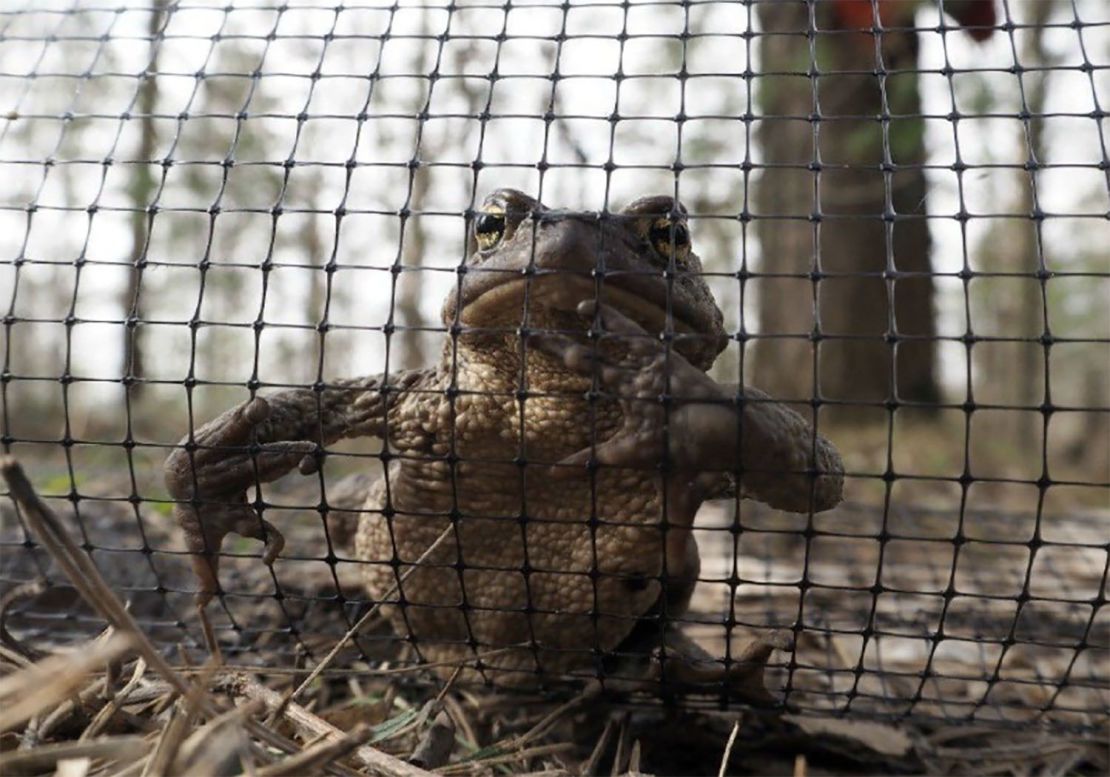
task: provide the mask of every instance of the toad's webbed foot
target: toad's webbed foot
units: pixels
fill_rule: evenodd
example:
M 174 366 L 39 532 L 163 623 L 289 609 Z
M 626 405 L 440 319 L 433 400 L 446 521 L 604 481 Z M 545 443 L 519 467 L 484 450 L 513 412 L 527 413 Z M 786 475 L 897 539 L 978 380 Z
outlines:
M 611 438 L 568 456 L 555 467 L 554 476 L 580 476 L 581 468 L 591 461 L 605 465 L 656 469 L 665 460 L 674 473 L 741 471 L 745 493 L 776 508 L 799 512 L 827 510 L 841 500 L 843 468 L 839 455 L 800 415 L 756 390 L 745 388 L 740 396 L 726 389 L 617 309 L 589 300 L 578 304 L 578 313 L 603 325 L 602 341 L 617 340 L 626 347 L 626 355 L 619 364 L 601 358 L 598 348 L 559 334 L 535 334 L 530 341 L 577 373 L 595 377 L 600 388 L 614 395 L 622 405 L 622 425 Z
M 262 560 L 271 564 L 283 548 L 283 536 L 249 504 L 245 493 L 253 486 L 278 479 L 295 468 L 305 475 L 315 473 L 322 463 L 325 446 L 343 438 L 386 434 L 388 414 L 399 396 L 433 374 L 429 371 L 409 370 L 386 376 L 378 375 L 337 381 L 322 388 L 283 391 L 265 399 L 257 398 L 228 411 L 182 440 L 164 463 L 165 482 L 175 502 L 175 517 L 183 530 L 199 586 L 197 604 L 201 609 L 217 593 L 219 552 L 225 535 L 235 533 L 267 543 Z M 350 507 L 351 500 L 340 493 L 341 507 Z
M 640 691 L 680 695 L 725 693 L 731 700 L 762 708 L 779 706 L 780 702 L 765 686 L 765 672 L 769 658 L 775 650 L 791 651 L 794 645 L 791 634 L 785 631 L 774 631 L 749 643 L 739 656 L 730 661 L 727 666 L 677 629 L 668 627 L 662 635 L 643 633 L 630 639 L 623 648 L 628 651 L 616 664 L 612 673 L 614 678 L 606 682 L 615 690 L 627 692 Z
M 226 412 L 197 431 L 191 441 L 187 437 L 167 459 L 164 469 L 165 483 L 175 503 L 175 517 L 183 531 L 199 586 L 197 605 L 202 608 L 217 593 L 219 553 L 225 536 L 232 532 L 265 542 L 263 561 L 271 564 L 284 546 L 284 539 L 278 530 L 263 519 L 248 502 L 246 492 L 252 485 L 277 479 L 296 467 L 307 473 L 318 466 L 314 455 L 319 445 L 308 440 L 264 442 L 259 439 L 258 428 L 271 418 L 271 405 L 264 399 L 257 398 Z

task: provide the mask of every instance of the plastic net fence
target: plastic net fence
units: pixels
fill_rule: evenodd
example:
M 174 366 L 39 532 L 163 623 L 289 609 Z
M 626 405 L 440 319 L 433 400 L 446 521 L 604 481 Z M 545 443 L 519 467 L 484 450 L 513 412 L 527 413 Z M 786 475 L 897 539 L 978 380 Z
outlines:
M 0 5 L 0 293 L 4 298 L 1 440 L 159 645 L 201 656 L 206 648 L 193 597 L 207 584 L 211 627 L 227 661 L 299 672 L 316 665 L 371 610 L 375 616 L 325 669 L 332 674 L 429 663 L 472 684 L 555 686 L 598 677 L 644 701 L 673 694 L 667 682 L 684 670 L 702 681 L 686 704 L 744 703 L 735 686 L 753 646 L 775 634 L 766 683 L 778 702 L 799 709 L 891 718 L 1103 726 L 1110 715 L 1107 575 L 1110 568 L 1110 180 L 1104 104 L 1110 94 L 1110 10 L 1100 1 L 659 2 L 635 3 L 29 3 Z M 63 643 L 102 629 L 5 496 L 0 530 L 6 644 Z M 41 576 L 47 585 L 30 597 L 12 593 Z

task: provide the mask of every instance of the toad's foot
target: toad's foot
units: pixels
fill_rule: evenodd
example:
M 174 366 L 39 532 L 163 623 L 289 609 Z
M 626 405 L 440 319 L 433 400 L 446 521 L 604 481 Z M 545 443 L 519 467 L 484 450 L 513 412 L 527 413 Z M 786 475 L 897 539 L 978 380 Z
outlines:
M 219 553 L 225 536 L 232 532 L 265 542 L 263 562 L 271 564 L 284 546 L 284 538 L 276 528 L 264 520 L 248 502 L 246 492 L 252 485 L 277 479 L 295 467 L 307 474 L 319 466 L 316 459 L 317 443 L 307 441 L 259 442 L 258 428 L 271 417 L 270 405 L 260 397 L 228 411 L 197 431 L 192 440 L 186 439 L 167 459 L 164 471 L 167 488 L 175 501 L 175 518 L 182 528 L 199 587 L 196 603 L 201 611 L 218 591 Z
M 727 664 L 712 656 L 679 630 L 671 628 L 666 630 L 660 643 L 658 634 L 653 635 L 655 644 L 647 654 L 622 657 L 615 668 L 614 678 L 606 681 L 606 685 L 618 691 L 644 691 L 677 695 L 725 693 L 731 700 L 761 708 L 780 706 L 781 702 L 765 686 L 765 672 L 769 658 L 775 650 L 789 651 L 793 649 L 792 635 L 785 631 L 773 631 L 750 642 L 740 655 Z M 627 647 L 634 652 L 647 647 L 648 635 L 643 635 Z

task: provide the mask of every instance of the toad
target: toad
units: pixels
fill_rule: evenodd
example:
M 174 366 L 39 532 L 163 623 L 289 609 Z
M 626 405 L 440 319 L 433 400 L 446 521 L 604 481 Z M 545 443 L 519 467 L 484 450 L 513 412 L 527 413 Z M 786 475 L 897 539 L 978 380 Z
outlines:
M 472 220 L 472 248 L 441 311 L 446 333 L 440 361 L 425 369 L 382 374 L 257 397 L 191 433 L 166 461 L 166 480 L 198 575 L 200 608 L 216 593 L 221 540 L 230 532 L 265 541 L 268 562 L 280 552 L 282 535 L 248 504 L 247 489 L 296 469 L 305 475 L 318 470 L 327 446 L 343 438 L 371 435 L 381 438 L 384 475 L 371 486 L 357 527 L 354 557 L 363 567 L 367 590 L 422 659 L 447 665 L 465 663 L 471 676 L 508 687 L 569 675 L 594 676 L 624 645 L 676 631 L 667 625 L 685 611 L 699 575 L 698 549 L 691 530 L 698 507 L 707 499 L 738 493 L 790 512 L 825 511 L 840 501 L 843 468 L 835 449 L 798 414 L 754 389 L 720 385 L 706 373 L 729 339 L 691 243 L 686 209 L 670 196 L 644 197 L 617 213 L 597 214 L 551 209 L 515 189 L 490 194 Z M 752 665 L 769 655 L 772 643 L 756 643 L 743 660 L 726 667 L 683 642 L 662 640 L 671 678 L 734 683 L 756 701 L 767 701 L 760 681 L 752 681 Z

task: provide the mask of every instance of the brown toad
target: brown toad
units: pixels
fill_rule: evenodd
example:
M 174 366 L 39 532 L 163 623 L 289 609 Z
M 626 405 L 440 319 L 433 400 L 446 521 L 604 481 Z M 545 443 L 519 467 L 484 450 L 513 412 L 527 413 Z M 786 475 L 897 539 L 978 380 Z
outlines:
M 270 560 L 280 551 L 281 536 L 254 512 L 244 494 L 257 480 L 274 480 L 295 467 L 308 474 L 318 468 L 323 446 L 348 437 L 375 435 L 382 439 L 386 475 L 372 486 L 357 533 L 355 558 L 364 563 L 366 586 L 424 659 L 434 661 L 466 660 L 491 682 L 515 686 L 568 673 L 591 673 L 646 619 L 672 618 L 685 610 L 698 576 L 698 551 L 690 529 L 701 502 L 740 486 L 745 495 L 789 511 L 827 510 L 840 500 L 842 466 L 835 450 L 799 416 L 755 390 L 721 386 L 705 374 L 727 342 L 721 316 L 691 248 L 684 207 L 668 196 L 642 198 L 614 215 L 552 210 L 515 190 L 498 190 L 473 218 L 474 248 L 442 308 L 447 334 L 440 363 L 427 369 L 380 375 L 255 399 L 198 429 L 167 460 L 166 476 L 201 584 L 200 607 L 217 591 L 218 550 L 227 532 L 266 540 Z

